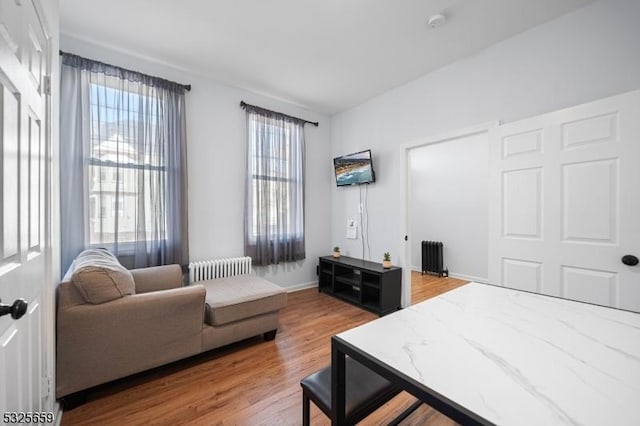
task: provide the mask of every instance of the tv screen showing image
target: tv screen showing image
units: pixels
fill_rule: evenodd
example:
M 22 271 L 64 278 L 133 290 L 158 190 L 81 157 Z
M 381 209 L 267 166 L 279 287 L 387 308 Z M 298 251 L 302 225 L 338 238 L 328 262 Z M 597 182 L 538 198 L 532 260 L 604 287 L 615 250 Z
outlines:
M 334 158 L 334 166 L 337 186 L 345 186 L 369 183 L 375 182 L 375 173 L 373 169 L 370 149 L 365 151 Z

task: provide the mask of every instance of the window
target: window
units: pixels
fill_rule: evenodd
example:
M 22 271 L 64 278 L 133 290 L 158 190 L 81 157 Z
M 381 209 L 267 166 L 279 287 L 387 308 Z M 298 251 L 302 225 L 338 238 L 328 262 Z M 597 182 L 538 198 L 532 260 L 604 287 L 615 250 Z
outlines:
M 264 154 L 255 150 L 251 161 L 252 167 L 251 175 L 252 181 L 253 205 L 258 205 L 263 198 L 265 202 L 263 213 L 269 221 L 264 223 L 263 234 L 274 235 L 278 230 L 279 218 L 284 217 L 284 223 L 291 223 L 297 220 L 294 216 L 296 209 L 290 207 L 293 194 L 303 191 L 303 183 L 299 176 L 290 174 L 291 150 L 286 147 L 289 142 L 290 136 L 287 129 L 282 129 L 285 147 L 281 155 Z M 252 227 L 251 238 L 254 242 L 261 228 L 258 223 L 260 218 L 260 209 L 254 208 L 252 212 Z M 285 237 L 302 237 L 303 227 L 287 227 Z M 274 125 L 264 130 L 272 137 L 277 134 L 278 130 Z M 267 163 L 272 167 L 263 167 Z M 280 209 L 282 214 L 278 214 Z
M 61 269 L 66 270 L 80 251 L 88 247 L 97 246 L 109 248 L 126 267 L 135 268 L 175 263 L 188 263 L 188 237 L 185 87 L 176 83 L 63 52 L 61 58 L 60 139 L 66 141 L 60 146 L 61 194 Z
M 305 255 L 304 242 L 304 145 L 303 124 L 287 117 L 247 110 L 248 165 L 247 172 L 247 200 L 245 246 L 247 255 L 251 256 L 255 264 L 266 265 L 280 262 L 304 259 Z
M 116 89 L 106 85 L 90 84 L 90 143 L 87 162 L 89 179 L 88 198 L 92 202 L 89 221 L 89 245 L 109 246 L 115 243 L 131 243 L 136 241 L 143 235 L 152 233 L 156 224 L 151 220 L 144 221 L 144 233 L 139 232 L 140 221 L 136 220 L 140 214 L 150 219 L 160 207 L 154 194 L 162 190 L 165 180 L 165 164 L 160 159 L 160 149 L 156 132 L 146 130 L 154 128 L 159 119 L 158 114 L 158 100 L 152 96 L 144 96 L 140 94 Z M 158 238 L 164 238 L 165 226 L 160 226 Z M 96 202 L 100 208 L 93 207 Z

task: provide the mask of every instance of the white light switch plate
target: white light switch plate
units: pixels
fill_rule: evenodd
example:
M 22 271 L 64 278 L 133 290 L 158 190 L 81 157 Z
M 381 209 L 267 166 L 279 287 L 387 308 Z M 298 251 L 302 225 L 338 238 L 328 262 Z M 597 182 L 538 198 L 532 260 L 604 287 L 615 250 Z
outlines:
M 346 236 L 347 239 L 357 239 L 357 221 L 351 219 L 347 221 Z

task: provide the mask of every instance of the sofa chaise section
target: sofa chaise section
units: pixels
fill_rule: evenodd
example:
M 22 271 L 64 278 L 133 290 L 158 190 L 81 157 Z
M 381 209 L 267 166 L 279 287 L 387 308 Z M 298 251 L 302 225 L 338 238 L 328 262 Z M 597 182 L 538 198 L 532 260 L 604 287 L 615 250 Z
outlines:
M 263 334 L 266 340 L 274 339 L 278 324 L 279 310 L 287 304 L 287 294 L 285 290 L 259 277 L 251 275 L 236 276 L 197 282 L 206 289 L 205 324 L 202 335 L 202 346 L 205 351 L 231 343 L 238 340 L 235 336 L 243 335 L 248 337 Z

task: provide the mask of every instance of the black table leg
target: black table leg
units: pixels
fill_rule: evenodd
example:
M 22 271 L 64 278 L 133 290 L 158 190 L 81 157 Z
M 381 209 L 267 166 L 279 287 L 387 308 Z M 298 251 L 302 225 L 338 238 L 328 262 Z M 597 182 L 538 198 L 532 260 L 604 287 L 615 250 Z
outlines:
M 345 353 L 340 350 L 332 337 L 332 354 L 331 369 L 332 379 L 331 383 L 332 391 L 332 425 L 346 425 L 345 411 L 346 407 L 345 401 L 346 399 L 345 361 Z

